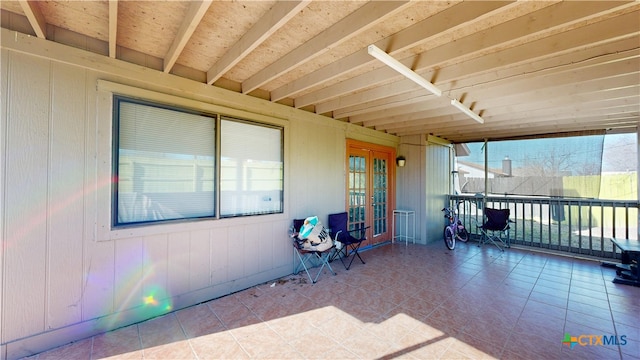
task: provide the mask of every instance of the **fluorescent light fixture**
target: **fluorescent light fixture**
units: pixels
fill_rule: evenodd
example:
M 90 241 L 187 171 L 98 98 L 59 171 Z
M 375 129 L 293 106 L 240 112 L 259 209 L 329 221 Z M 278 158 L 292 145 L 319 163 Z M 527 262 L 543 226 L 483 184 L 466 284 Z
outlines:
M 442 95 L 442 91 L 430 82 L 382 50 L 374 45 L 368 45 L 368 53 L 385 64 L 414 82 L 423 87 L 438 97 Z
M 456 99 L 452 99 L 451 101 L 451 105 L 452 105 L 460 110 L 460 111 L 464 113 L 479 123 L 482 124 L 484 123 L 484 119 L 480 117 L 480 116 L 473 112 L 468 108 Z

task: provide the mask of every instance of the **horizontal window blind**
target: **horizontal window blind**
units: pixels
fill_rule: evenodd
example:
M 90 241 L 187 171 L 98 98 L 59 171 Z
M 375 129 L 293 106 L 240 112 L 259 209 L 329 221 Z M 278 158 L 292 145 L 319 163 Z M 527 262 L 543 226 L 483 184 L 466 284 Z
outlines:
M 164 220 L 215 216 L 215 119 L 211 117 L 127 101 L 121 100 L 117 102 L 119 114 L 118 133 L 118 152 L 117 225 Z
M 220 212 L 221 216 L 233 216 L 282 212 L 283 206 L 283 164 L 282 129 L 228 119 L 221 119 L 221 193 Z

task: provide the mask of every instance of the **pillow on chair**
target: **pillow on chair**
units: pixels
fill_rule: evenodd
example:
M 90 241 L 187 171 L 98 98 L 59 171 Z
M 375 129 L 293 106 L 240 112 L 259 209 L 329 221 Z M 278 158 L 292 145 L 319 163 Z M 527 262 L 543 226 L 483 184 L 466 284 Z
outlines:
M 317 251 L 325 251 L 333 246 L 332 240 L 327 231 L 317 217 L 310 217 L 305 220 L 304 224 L 300 230 L 299 238 L 306 240 L 301 246 L 302 250 Z

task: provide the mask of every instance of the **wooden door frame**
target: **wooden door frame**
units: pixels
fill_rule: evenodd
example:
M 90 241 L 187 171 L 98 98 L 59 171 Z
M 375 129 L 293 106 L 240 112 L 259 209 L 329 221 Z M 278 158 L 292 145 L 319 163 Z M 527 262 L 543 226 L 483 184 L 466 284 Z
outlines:
M 391 241 L 393 236 L 391 227 L 393 220 L 393 210 L 395 209 L 396 199 L 396 149 L 393 147 L 387 146 L 351 139 L 347 139 L 346 143 L 345 166 L 345 182 L 345 209 L 349 209 L 349 185 L 348 181 L 349 173 L 349 158 L 351 153 L 351 149 L 355 149 L 380 152 L 389 154 L 390 159 L 390 163 L 388 167 L 388 197 L 387 218 L 389 222 L 388 226 L 390 237 L 388 240 Z

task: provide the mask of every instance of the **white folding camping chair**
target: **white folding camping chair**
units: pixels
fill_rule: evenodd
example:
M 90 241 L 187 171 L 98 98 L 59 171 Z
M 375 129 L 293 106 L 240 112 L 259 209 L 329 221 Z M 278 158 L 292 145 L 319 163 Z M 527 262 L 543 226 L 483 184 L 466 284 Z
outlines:
M 325 266 L 330 270 L 333 275 L 337 275 L 329 263 L 332 254 L 335 249 L 333 242 L 320 222 L 315 226 L 320 228 L 312 238 L 301 238 L 299 231 L 305 223 L 306 219 L 293 219 L 292 241 L 295 253 L 299 259 L 299 263 L 294 265 L 294 274 L 298 274 L 303 268 L 312 283 L 316 283 Z M 320 265 L 320 268 L 314 277 L 310 274 L 309 269 Z M 319 241 L 313 241 L 314 239 Z

